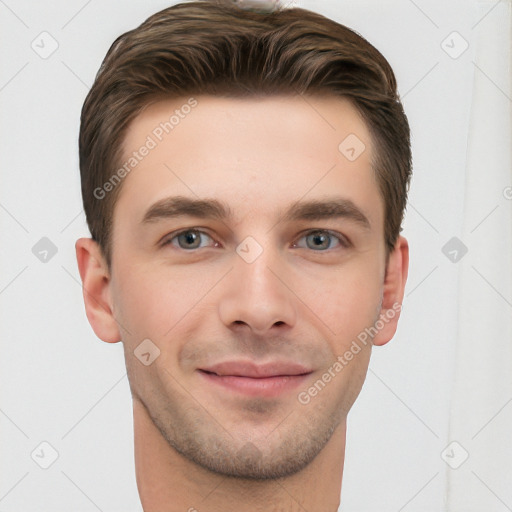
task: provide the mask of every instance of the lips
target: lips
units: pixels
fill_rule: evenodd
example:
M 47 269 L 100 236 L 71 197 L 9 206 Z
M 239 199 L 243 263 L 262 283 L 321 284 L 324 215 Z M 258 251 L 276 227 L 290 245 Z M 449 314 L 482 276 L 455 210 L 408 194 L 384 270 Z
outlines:
M 261 365 L 257 365 L 248 361 L 233 361 L 220 363 L 201 369 L 203 371 L 221 376 L 233 376 L 253 378 L 264 378 L 286 376 L 297 376 L 311 373 L 312 370 L 300 364 L 289 362 L 271 362 Z
M 224 395 L 226 391 L 240 395 L 245 395 L 251 397 L 264 397 L 268 398 L 275 397 L 295 389 L 304 382 L 313 371 L 302 365 L 290 362 L 274 362 L 258 365 L 248 361 L 234 361 L 232 362 L 225 362 L 199 369 L 199 373 L 208 385 L 208 389 L 221 390 Z

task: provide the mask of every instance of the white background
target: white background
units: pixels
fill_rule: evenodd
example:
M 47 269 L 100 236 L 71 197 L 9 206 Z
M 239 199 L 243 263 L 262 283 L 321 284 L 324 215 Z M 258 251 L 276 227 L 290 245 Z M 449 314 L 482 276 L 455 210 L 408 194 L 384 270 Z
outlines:
M 349 416 L 341 511 L 353 512 L 503 512 L 512 510 L 512 258 L 511 87 L 511 1 L 439 0 L 345 0 L 299 1 L 295 4 L 323 13 L 358 31 L 382 52 L 394 68 L 413 133 L 414 175 L 403 233 L 410 242 L 411 268 L 398 332 L 392 343 L 374 350 L 367 381 Z M 171 3 L 165 1 L 63 0 L 50 2 L 0 0 L 0 224 L 0 300 L 1 330 L 0 383 L 0 512 L 72 511 L 141 511 L 135 482 L 131 401 L 121 346 L 99 342 L 86 320 L 74 250 L 75 239 L 88 235 L 80 197 L 77 142 L 81 104 L 113 39 Z M 50 57 L 42 59 L 30 46 L 46 30 L 60 45 Z M 462 241 L 469 251 L 455 263 L 441 249 L 453 236 Z M 31 250 L 42 237 L 50 238 L 58 252 L 44 263 Z M 59 455 L 47 470 L 37 464 L 49 463 L 52 452 L 45 440 Z M 464 46 L 466 40 L 470 48 L 454 59 Z

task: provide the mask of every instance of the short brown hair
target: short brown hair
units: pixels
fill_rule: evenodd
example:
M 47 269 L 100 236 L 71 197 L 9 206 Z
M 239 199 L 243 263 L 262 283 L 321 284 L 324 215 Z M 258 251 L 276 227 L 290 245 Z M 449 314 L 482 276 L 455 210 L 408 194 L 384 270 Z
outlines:
M 409 125 L 398 95 L 395 76 L 389 64 L 380 52 L 356 32 L 319 14 L 300 8 L 277 8 L 269 14 L 242 9 L 229 0 L 182 2 L 154 14 L 138 27 L 118 37 L 107 52 L 82 108 L 79 141 L 79 153 L 83 204 L 92 238 L 98 242 L 110 269 L 111 257 L 111 229 L 114 208 L 122 183 L 100 198 L 97 193 L 121 163 L 123 142 L 128 125 L 147 105 L 158 99 L 205 94 L 233 97 L 267 94 L 332 94 L 348 98 L 365 120 L 371 134 L 376 152 L 373 167 L 385 205 L 385 226 L 386 258 L 393 248 L 399 235 L 406 205 L 412 166 Z

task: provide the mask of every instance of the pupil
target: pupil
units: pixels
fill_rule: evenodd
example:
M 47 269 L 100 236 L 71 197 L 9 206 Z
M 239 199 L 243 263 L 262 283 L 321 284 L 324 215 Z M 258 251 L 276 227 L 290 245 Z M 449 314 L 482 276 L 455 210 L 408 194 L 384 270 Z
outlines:
M 326 236 L 322 234 L 315 234 L 317 235 L 313 235 L 314 243 L 317 247 L 320 246 L 325 245 Z
M 186 245 L 187 244 L 193 245 L 197 238 L 197 233 L 196 233 L 192 231 L 189 231 L 181 235 L 184 237 Z

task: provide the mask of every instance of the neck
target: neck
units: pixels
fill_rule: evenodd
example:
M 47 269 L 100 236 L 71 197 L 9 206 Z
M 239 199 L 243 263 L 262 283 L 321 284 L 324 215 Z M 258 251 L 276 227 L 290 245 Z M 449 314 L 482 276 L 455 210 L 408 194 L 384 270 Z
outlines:
M 325 447 L 305 469 L 291 476 L 275 480 L 258 481 L 237 479 L 213 473 L 199 466 L 185 458 L 170 446 L 153 423 L 145 408 L 138 400 L 133 400 L 135 447 L 135 462 L 137 485 L 144 512 L 226 512 L 239 511 L 242 501 L 244 512 L 302 512 L 306 510 L 314 510 L 318 512 L 336 512 L 339 506 L 345 451 L 346 429 L 346 420 L 340 424 Z

